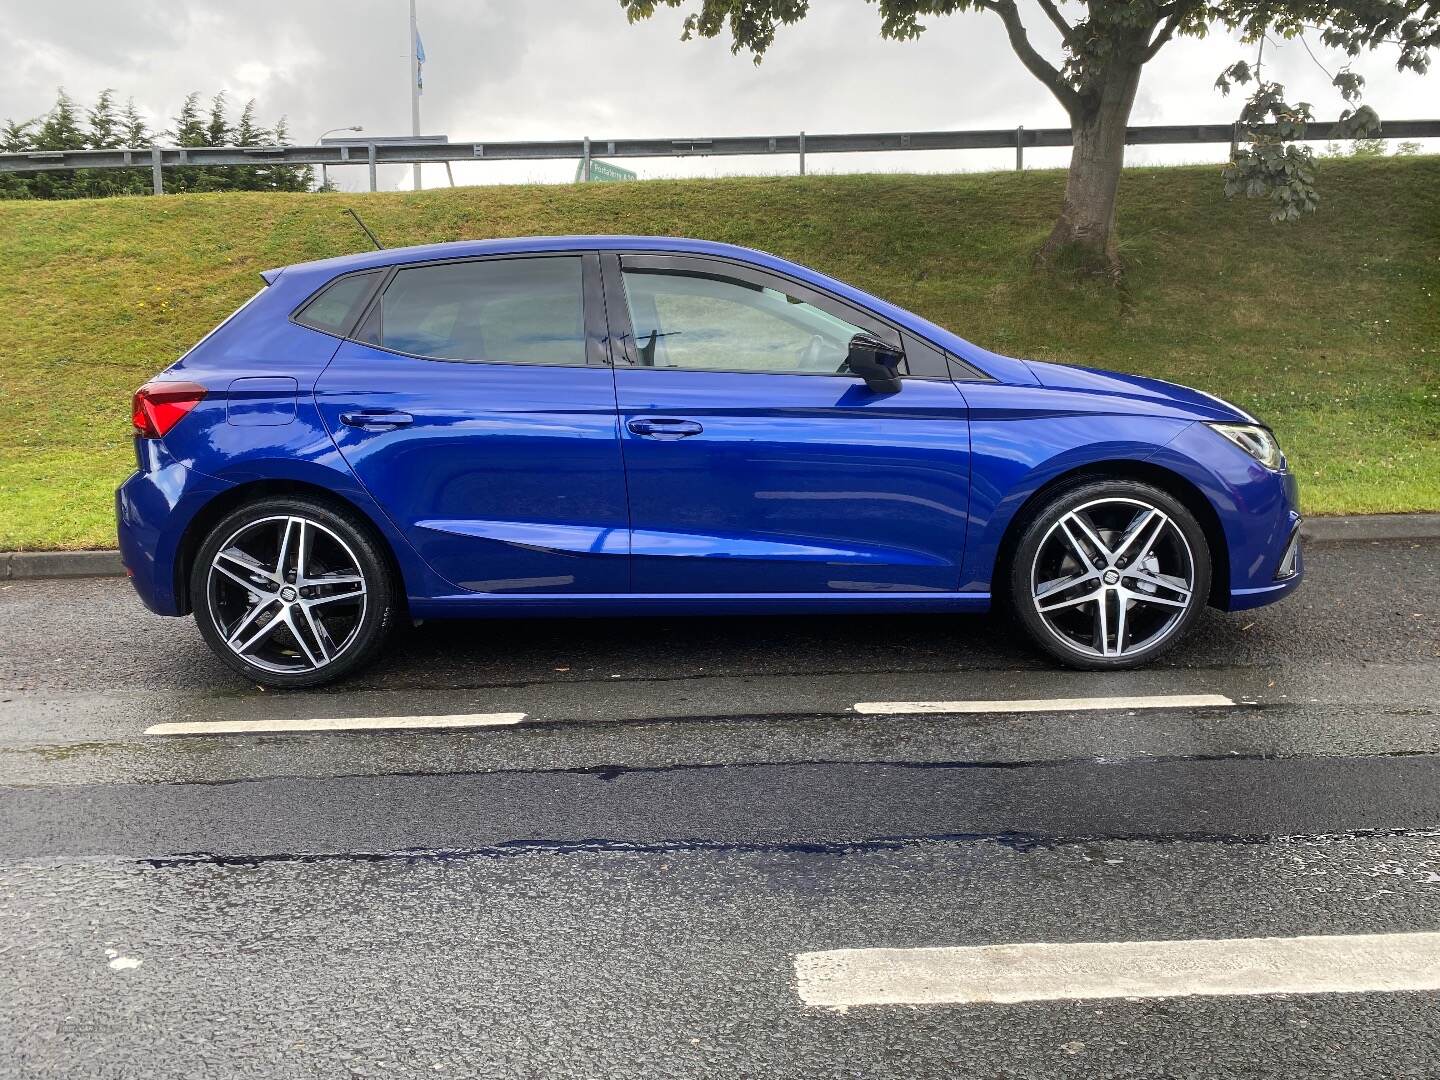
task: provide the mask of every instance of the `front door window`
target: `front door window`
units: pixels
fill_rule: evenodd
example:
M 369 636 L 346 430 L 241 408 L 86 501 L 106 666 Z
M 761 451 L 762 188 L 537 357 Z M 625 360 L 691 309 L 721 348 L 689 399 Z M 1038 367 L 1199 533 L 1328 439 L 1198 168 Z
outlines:
M 637 365 L 665 369 L 835 375 L 844 373 L 850 340 L 863 328 L 779 288 L 717 273 L 625 267 L 623 276 L 633 327 Z

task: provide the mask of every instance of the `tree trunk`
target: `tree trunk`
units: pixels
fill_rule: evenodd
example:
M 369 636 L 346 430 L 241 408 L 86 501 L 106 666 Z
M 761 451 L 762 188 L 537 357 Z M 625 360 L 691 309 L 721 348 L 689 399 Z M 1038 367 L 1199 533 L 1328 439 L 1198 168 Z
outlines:
M 1042 262 L 1076 261 L 1082 268 L 1117 276 L 1120 270 L 1115 230 L 1116 197 L 1124 160 L 1126 130 L 1143 64 L 1116 58 L 1111 60 L 1095 94 L 1088 96 L 1072 111 L 1073 148 L 1062 209 L 1056 225 L 1039 253 Z

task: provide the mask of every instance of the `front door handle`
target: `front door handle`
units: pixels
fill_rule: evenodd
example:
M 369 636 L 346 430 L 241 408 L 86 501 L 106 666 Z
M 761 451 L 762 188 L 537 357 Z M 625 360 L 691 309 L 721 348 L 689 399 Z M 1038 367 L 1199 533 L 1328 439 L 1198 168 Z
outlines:
M 701 424 L 690 420 L 663 418 L 637 418 L 629 421 L 626 426 L 632 434 L 659 440 L 675 440 L 699 434 L 704 430 Z
M 368 430 L 380 430 L 404 426 L 413 422 L 413 415 L 402 411 L 388 410 L 362 410 L 357 412 L 342 413 L 339 418 L 344 425 Z

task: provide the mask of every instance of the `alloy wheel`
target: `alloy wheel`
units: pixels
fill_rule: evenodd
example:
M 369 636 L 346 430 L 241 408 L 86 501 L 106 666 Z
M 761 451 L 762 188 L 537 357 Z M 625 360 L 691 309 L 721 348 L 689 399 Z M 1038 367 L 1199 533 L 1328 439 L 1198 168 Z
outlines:
M 1030 588 L 1033 607 L 1047 631 L 1069 648 L 1087 656 L 1113 658 L 1131 656 L 1154 648 L 1172 634 L 1195 601 L 1195 561 L 1189 543 L 1175 521 L 1158 507 L 1138 498 L 1109 497 L 1088 502 L 1067 512 L 1052 525 L 1040 543 L 1031 569 Z
M 210 563 L 207 587 L 213 621 L 226 646 L 246 663 L 271 673 L 294 674 L 314 671 L 334 663 L 354 642 L 365 616 L 368 594 L 360 563 L 351 547 L 332 529 L 299 515 L 276 515 L 246 523 L 222 543 Z

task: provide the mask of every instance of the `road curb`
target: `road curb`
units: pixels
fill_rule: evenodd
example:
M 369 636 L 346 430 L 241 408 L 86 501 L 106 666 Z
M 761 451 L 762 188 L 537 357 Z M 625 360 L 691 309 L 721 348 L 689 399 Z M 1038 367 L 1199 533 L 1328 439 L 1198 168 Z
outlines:
M 118 551 L 109 550 L 58 552 L 22 552 L 0 553 L 0 580 L 122 576 L 125 572 Z
M 1306 520 L 1302 530 L 1304 540 L 1311 543 L 1377 542 L 1416 539 L 1440 539 L 1440 513 L 1418 513 L 1311 518 Z M 25 580 L 123 576 L 125 571 L 118 552 L 113 549 L 57 552 L 0 552 L 0 580 Z
M 1302 527 L 1302 539 L 1314 543 L 1382 541 L 1440 538 L 1440 513 L 1418 513 L 1414 514 L 1386 514 L 1308 518 Z

